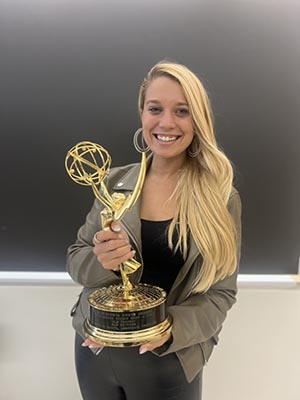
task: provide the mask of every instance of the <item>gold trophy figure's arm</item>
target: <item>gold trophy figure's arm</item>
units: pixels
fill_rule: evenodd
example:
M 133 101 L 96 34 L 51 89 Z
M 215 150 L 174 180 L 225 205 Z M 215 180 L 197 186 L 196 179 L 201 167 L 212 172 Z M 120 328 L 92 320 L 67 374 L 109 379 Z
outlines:
M 114 206 L 114 201 L 112 197 L 109 193 L 102 179 L 100 182 L 101 189 L 103 193 L 106 198 L 110 202 L 111 206 Z
M 114 206 L 113 205 L 113 200 L 110 195 L 108 196 L 110 197 L 106 198 L 100 194 L 100 193 L 97 187 L 93 181 L 91 179 L 90 184 L 91 186 L 94 194 L 95 196 L 106 208 L 111 209 L 113 210 Z M 105 197 L 107 195 L 108 193 L 105 193 Z M 102 189 L 102 184 L 101 187 Z M 107 190 L 105 191 L 107 192 Z
M 140 171 L 134 191 L 129 195 L 128 196 L 124 204 L 121 208 L 121 209 L 116 211 L 115 214 L 115 220 L 117 221 L 121 219 L 127 211 L 131 209 L 136 202 L 139 196 L 142 189 L 146 173 L 146 155 L 143 151 L 142 156 L 142 158 Z

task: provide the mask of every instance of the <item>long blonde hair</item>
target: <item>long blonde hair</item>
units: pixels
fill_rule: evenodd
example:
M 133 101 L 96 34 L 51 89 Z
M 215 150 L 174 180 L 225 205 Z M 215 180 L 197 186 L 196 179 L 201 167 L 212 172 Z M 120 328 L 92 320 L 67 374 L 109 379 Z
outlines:
M 233 170 L 230 162 L 223 152 L 218 148 L 214 133 L 210 103 L 206 92 L 198 77 L 186 67 L 180 64 L 163 61 L 151 68 L 141 86 L 139 96 L 139 111 L 143 110 L 146 90 L 152 81 L 161 76 L 165 76 L 178 82 L 182 87 L 192 118 L 195 132 L 190 151 L 195 153 L 195 147 L 200 150 L 198 156 L 194 157 L 187 156 L 187 161 L 181 171 L 179 180 L 172 197 L 176 202 L 176 211 L 168 231 L 168 245 L 176 251 L 179 247 L 186 259 L 188 251 L 188 233 L 190 232 L 203 258 L 203 263 L 193 288 L 193 292 L 206 292 L 211 285 L 233 273 L 237 267 L 236 234 L 235 227 L 227 208 L 227 204 L 232 190 L 233 176 Z M 175 228 L 178 230 L 178 240 L 174 247 L 172 240 Z

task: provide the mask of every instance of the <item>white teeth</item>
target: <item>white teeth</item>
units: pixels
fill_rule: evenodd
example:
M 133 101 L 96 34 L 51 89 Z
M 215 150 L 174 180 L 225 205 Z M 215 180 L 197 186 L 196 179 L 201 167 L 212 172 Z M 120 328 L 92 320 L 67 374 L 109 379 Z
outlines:
M 157 138 L 162 141 L 167 142 L 174 141 L 178 138 L 175 136 L 165 136 L 157 135 Z

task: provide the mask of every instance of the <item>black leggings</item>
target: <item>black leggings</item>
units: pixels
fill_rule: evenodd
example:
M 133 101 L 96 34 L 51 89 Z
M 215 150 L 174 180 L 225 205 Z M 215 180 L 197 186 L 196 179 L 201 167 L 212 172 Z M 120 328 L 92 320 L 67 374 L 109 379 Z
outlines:
M 201 391 L 202 375 L 200 372 L 190 384 L 186 379 L 178 358 L 175 354 L 159 357 L 150 352 L 140 355 L 138 351 L 138 347 L 128 348 L 104 348 L 99 355 L 94 355 L 89 348 L 81 346 L 83 339 L 78 335 L 76 335 L 75 346 L 75 358 L 77 375 L 82 395 L 84 400 L 201 400 Z

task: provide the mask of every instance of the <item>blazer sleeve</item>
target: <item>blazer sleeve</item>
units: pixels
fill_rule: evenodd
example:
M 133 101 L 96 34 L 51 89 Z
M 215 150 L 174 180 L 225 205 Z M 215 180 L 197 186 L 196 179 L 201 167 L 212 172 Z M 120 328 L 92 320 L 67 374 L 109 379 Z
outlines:
M 76 242 L 68 248 L 67 255 L 67 262 L 66 267 L 68 272 L 73 280 L 83 286 L 88 287 L 99 287 L 111 284 L 119 281 L 119 277 L 113 271 L 105 270 L 99 262 L 93 252 L 93 237 L 95 233 L 101 229 L 100 212 L 104 206 L 96 199 L 91 210 L 86 218 L 85 224 L 79 229 Z
M 191 346 L 208 340 L 219 332 L 226 317 L 228 311 L 236 301 L 238 268 L 237 266 L 235 273 L 216 283 L 205 293 L 193 294 L 179 305 L 169 306 L 168 313 L 173 317 L 172 338 L 167 345 L 153 351 L 159 355 L 165 355 Z M 238 193 L 235 189 L 231 196 L 228 205 L 228 209 L 231 214 L 235 224 L 237 233 L 237 246 L 238 262 L 240 258 L 241 238 L 241 201 Z

